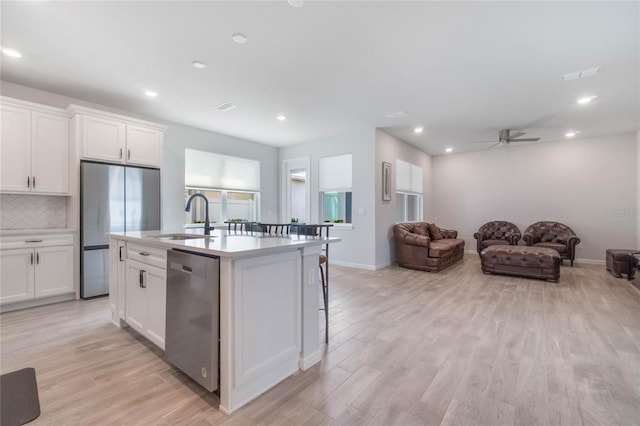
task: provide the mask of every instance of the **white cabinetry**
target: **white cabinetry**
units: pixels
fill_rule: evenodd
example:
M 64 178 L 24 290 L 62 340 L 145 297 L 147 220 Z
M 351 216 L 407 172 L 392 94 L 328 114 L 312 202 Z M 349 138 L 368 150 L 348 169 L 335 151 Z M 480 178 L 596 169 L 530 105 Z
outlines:
M 127 255 L 125 281 L 125 321 L 133 328 L 164 350 L 165 344 L 166 300 L 166 250 L 159 249 L 132 244 L 127 246 Z
M 116 163 L 157 167 L 161 167 L 161 161 L 163 132 L 166 127 L 153 123 L 82 107 L 71 105 L 70 109 L 75 130 L 81 150 L 81 158 Z
M 8 192 L 35 193 L 69 195 L 69 118 L 63 110 L 3 97 L 0 107 L 0 120 L 2 124 L 0 138 L 0 191 Z
M 74 293 L 73 260 L 73 234 L 61 234 L 59 235 L 34 236 L 23 237 L 19 236 L 3 238 L 0 254 L 0 304 L 5 304 L 64 294 Z
M 126 243 L 120 240 L 110 239 L 110 258 L 109 291 L 110 307 L 112 314 L 112 322 L 119 327 L 121 326 L 121 320 L 125 320 L 125 295 L 126 253 Z

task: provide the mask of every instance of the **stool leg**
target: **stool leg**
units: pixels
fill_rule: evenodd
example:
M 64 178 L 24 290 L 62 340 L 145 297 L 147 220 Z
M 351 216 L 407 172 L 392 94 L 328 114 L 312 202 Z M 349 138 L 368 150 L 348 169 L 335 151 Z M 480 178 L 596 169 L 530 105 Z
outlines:
M 328 325 L 329 327 L 328 320 L 328 286 L 325 280 L 324 270 L 322 266 L 320 266 L 321 279 L 322 285 L 323 296 L 325 316 L 325 343 L 328 343 Z

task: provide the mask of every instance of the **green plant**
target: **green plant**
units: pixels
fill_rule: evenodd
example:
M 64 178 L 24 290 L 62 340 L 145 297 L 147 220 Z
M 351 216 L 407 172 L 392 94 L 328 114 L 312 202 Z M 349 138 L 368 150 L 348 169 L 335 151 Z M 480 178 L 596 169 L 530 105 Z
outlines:
M 344 223 L 344 220 L 340 219 L 337 219 L 332 222 L 336 223 Z
M 298 218 L 292 217 L 291 219 L 291 223 L 298 223 L 299 219 L 298 221 Z

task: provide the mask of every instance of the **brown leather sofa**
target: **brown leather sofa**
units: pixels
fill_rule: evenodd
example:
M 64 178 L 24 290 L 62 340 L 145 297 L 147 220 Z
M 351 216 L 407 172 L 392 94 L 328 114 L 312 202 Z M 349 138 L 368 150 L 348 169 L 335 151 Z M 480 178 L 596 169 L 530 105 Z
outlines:
M 479 254 L 483 249 L 493 245 L 517 245 L 519 240 L 521 239 L 521 233 L 517 226 L 510 222 L 504 221 L 494 221 L 483 224 L 474 235 L 474 237 L 477 241 L 477 250 Z
M 575 259 L 575 246 L 580 243 L 580 240 L 573 230 L 568 226 L 558 222 L 548 221 L 541 221 L 528 226 L 524 233 L 523 239 L 528 246 L 551 248 L 559 252 L 561 259 L 569 259 L 572 267 Z
M 401 223 L 394 225 L 393 230 L 396 242 L 398 264 L 403 267 L 433 272 L 437 272 L 462 259 L 464 255 L 465 240 L 457 239 L 457 231 L 443 229 L 431 224 L 433 233 L 429 231 L 429 224 L 425 222 L 415 222 L 411 223 Z

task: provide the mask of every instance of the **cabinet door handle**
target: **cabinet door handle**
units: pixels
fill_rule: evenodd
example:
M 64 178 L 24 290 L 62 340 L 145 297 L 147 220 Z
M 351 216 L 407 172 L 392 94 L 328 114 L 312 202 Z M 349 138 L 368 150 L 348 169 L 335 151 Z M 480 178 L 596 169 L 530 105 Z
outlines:
M 30 264 L 33 265 L 34 261 L 34 256 L 32 252 L 30 255 Z
M 36 179 L 35 177 L 36 176 L 32 177 L 32 188 L 35 189 L 36 185 Z
M 119 248 L 119 260 L 122 261 L 124 260 L 122 254 L 122 249 L 125 247 L 121 246 Z
M 37 240 L 25 240 L 25 243 L 41 243 L 44 241 L 40 239 Z
M 123 150 L 124 149 L 120 148 L 119 153 L 119 158 L 122 159 L 123 155 Z
M 146 256 L 145 257 L 150 255 L 150 253 L 144 252 L 140 252 L 138 253 L 142 256 Z
M 39 264 L 39 253 L 36 253 L 36 264 Z
M 31 177 L 27 176 L 27 184 L 28 188 L 32 187 L 30 185 L 30 178 Z
M 146 288 L 146 285 L 144 281 L 144 273 L 147 271 L 143 270 L 140 270 L 139 275 L 139 286 L 142 288 Z
M 126 150 L 128 151 L 127 155 L 127 159 L 130 160 L 131 156 L 131 151 L 130 149 Z

